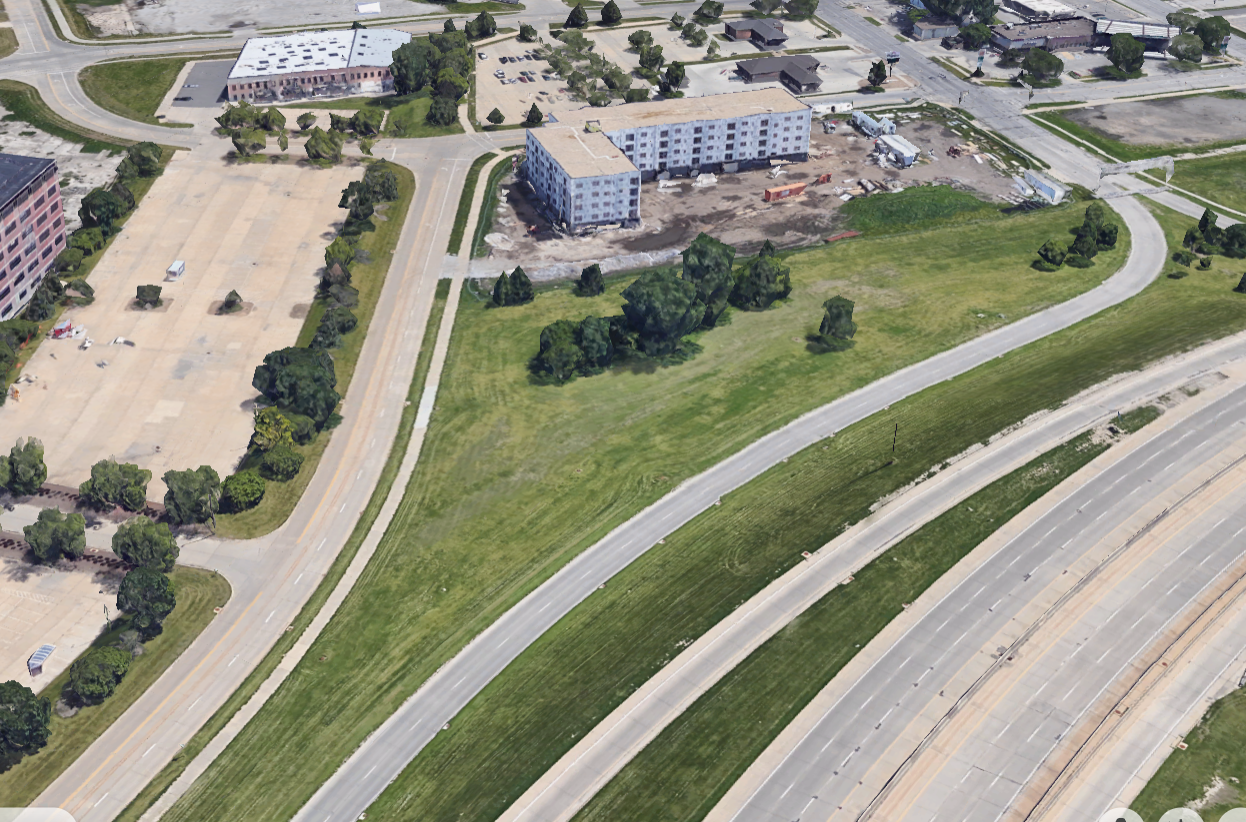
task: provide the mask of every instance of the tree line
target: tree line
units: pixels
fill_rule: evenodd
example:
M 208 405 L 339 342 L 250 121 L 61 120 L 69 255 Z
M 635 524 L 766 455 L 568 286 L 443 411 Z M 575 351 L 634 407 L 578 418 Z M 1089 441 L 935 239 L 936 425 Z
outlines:
M 1065 264 L 1078 268 L 1088 268 L 1094 265 L 1093 259 L 1098 252 L 1115 247 L 1120 227 L 1108 219 L 1110 210 L 1097 200 L 1086 208 L 1082 225 L 1070 231 L 1075 237 L 1071 244 L 1057 238 L 1049 239 L 1038 251 L 1039 259 L 1032 263 L 1032 267 L 1039 271 L 1050 272 L 1055 271 Z
M 453 21 L 447 21 L 446 31 L 414 38 L 394 51 L 390 69 L 394 79 L 396 94 L 409 95 L 428 89 L 433 98 L 425 119 L 429 125 L 448 126 L 458 121 L 458 101 L 467 93 L 473 64 L 473 56 L 467 34 L 453 30 Z M 475 30 L 480 37 L 497 32 L 492 17 L 482 12 Z

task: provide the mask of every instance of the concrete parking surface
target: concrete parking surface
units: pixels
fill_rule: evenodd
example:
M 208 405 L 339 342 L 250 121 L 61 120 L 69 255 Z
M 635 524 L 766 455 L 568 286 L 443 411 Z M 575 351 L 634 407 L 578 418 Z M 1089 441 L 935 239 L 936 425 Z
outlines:
M 96 345 L 82 351 L 77 341 L 46 340 L 26 367 L 18 401 L 10 400 L 0 412 L 3 428 L 14 436 L 37 436 L 45 443 L 50 482 L 75 486 L 88 478 L 93 463 L 112 456 L 153 471 L 148 498 L 161 499 L 165 489 L 160 479 L 164 472 L 211 464 L 222 476 L 232 471 L 244 452 L 252 429 L 253 371 L 267 352 L 294 344 L 312 298 L 334 222 L 343 216 L 337 208 L 341 188 L 361 173 L 346 166 L 322 171 L 288 163 L 225 165 L 220 144 L 176 156 L 91 275 L 97 298 L 93 305 L 69 310 L 64 317 L 85 328 Z M 148 312 L 132 308 L 137 285 L 162 284 L 164 305 Z M 234 288 L 251 307 L 235 315 L 217 316 L 209 309 Z M 175 260 L 186 261 L 186 274 L 179 282 L 164 282 L 164 271 Z M 111 345 L 119 337 L 134 343 Z

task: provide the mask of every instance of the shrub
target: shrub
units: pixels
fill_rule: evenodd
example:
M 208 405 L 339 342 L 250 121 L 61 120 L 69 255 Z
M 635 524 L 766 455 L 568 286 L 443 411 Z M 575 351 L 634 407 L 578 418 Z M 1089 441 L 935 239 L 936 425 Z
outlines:
M 285 415 L 288 422 L 291 427 L 291 434 L 294 442 L 301 445 L 306 445 L 313 441 L 317 433 L 315 421 L 304 415 L 290 413 Z
M 256 472 L 252 470 L 245 470 L 226 478 L 223 483 L 221 503 L 224 510 L 232 513 L 236 513 L 250 509 L 260 502 L 265 492 L 265 480 Z
M 68 247 L 58 254 L 54 261 L 54 266 L 58 272 L 73 272 L 82 264 L 85 254 L 80 248 Z
M 113 693 L 117 685 L 125 676 L 132 658 L 130 653 L 115 647 L 100 647 L 90 649 L 70 666 L 69 677 L 69 689 L 82 704 L 92 704 L 101 702 Z
M 283 482 L 293 479 L 298 473 L 304 460 L 304 455 L 285 445 L 274 448 L 265 454 L 262 463 L 262 468 L 266 476 L 270 479 Z
M 1065 263 L 1071 267 L 1085 269 L 1091 267 L 1095 264 L 1092 259 L 1086 257 L 1078 254 L 1070 253 L 1065 259 Z
M 1172 260 L 1177 263 L 1184 266 L 1190 266 L 1196 258 L 1195 255 L 1188 251 L 1182 250 L 1177 250 L 1172 256 Z
M 142 306 L 147 308 L 159 306 L 161 303 L 161 286 L 155 285 L 139 285 L 136 291 L 136 302 Z

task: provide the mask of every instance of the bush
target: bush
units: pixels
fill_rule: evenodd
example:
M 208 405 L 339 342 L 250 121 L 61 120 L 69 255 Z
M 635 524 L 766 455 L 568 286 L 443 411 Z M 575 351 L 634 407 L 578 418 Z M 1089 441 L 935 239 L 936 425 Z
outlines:
M 67 247 L 55 257 L 54 264 L 56 271 L 61 272 L 73 272 L 82 264 L 85 254 L 80 248 Z
M 223 483 L 221 501 L 222 509 L 232 513 L 238 513 L 249 509 L 260 503 L 265 491 L 265 480 L 256 472 L 252 470 L 245 470 L 226 478 Z
M 445 97 L 434 97 L 426 116 L 426 122 L 431 125 L 446 127 L 453 125 L 458 120 L 458 110 L 456 102 L 452 99 Z
M 162 286 L 154 285 L 139 285 L 136 291 L 136 302 L 142 306 L 147 308 L 159 306 L 162 302 L 161 297 Z
M 1060 266 L 1057 266 L 1042 259 L 1038 259 L 1031 263 L 1031 267 L 1036 270 L 1042 272 L 1054 272 L 1059 270 Z
M 134 464 L 119 463 L 112 459 L 98 461 L 92 466 L 90 479 L 79 485 L 80 498 L 86 504 L 98 510 L 106 510 L 118 506 L 133 512 L 138 511 L 145 507 L 147 486 L 153 473 Z
M 102 230 L 98 227 L 77 229 L 70 237 L 69 248 L 80 249 L 85 256 L 89 256 L 105 245 L 105 238 Z
M 1196 258 L 1195 255 L 1188 251 L 1182 250 L 1177 250 L 1172 256 L 1172 260 L 1177 263 L 1184 266 L 1190 266 Z
M 89 650 L 71 664 L 69 672 L 69 689 L 80 703 L 93 704 L 101 702 L 113 693 L 117 685 L 125 676 L 132 658 L 130 653 L 115 647 L 97 647 Z
M 290 413 L 285 415 L 288 422 L 291 427 L 291 434 L 294 442 L 301 445 L 306 445 L 313 441 L 317 433 L 316 422 L 309 417 L 303 415 Z
M 282 482 L 292 480 L 298 473 L 305 458 L 302 454 L 287 446 L 277 446 L 265 454 L 262 463 L 262 469 L 267 478 Z
M 1071 267 L 1085 269 L 1095 265 L 1093 260 L 1078 254 L 1069 254 L 1065 259 L 1065 263 Z
M 1202 270 L 1207 270 L 1211 268 L 1213 260 L 1209 257 L 1205 257 L 1198 261 L 1199 268 Z

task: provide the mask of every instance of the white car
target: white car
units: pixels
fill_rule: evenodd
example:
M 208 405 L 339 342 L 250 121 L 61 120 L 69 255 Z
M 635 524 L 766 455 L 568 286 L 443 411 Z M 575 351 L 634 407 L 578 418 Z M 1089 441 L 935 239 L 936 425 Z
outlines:
M 487 60 L 488 58 L 487 54 L 483 52 L 478 52 L 478 59 L 482 60 Z

